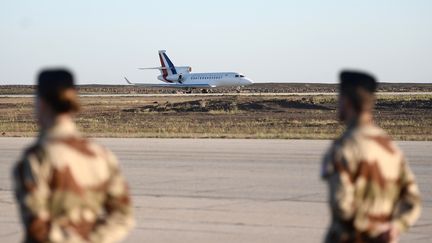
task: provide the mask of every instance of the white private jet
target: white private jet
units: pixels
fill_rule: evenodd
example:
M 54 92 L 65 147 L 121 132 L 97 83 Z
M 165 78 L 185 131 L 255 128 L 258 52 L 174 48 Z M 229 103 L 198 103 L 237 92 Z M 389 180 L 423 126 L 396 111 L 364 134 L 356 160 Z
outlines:
M 234 72 L 199 73 L 191 73 L 191 67 L 187 66 L 175 66 L 168 57 L 165 50 L 159 50 L 159 58 L 161 63 L 161 67 L 147 68 L 138 68 L 142 70 L 155 69 L 160 70 L 161 74 L 157 78 L 165 83 L 152 84 L 148 83 L 131 83 L 125 76 L 125 80 L 130 84 L 133 85 L 151 87 L 162 87 L 185 88 L 201 88 L 205 89 L 212 88 L 233 86 L 240 87 L 250 85 L 254 82 L 242 74 Z

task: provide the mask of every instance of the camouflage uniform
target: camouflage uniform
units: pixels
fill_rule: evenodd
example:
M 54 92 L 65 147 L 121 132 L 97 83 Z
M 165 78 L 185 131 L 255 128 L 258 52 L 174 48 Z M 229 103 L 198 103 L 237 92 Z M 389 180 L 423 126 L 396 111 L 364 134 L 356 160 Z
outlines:
M 352 124 L 341 137 L 335 141 L 324 157 L 322 169 L 322 178 L 329 184 L 329 198 L 332 220 L 325 242 L 389 242 L 389 230 L 383 226 L 393 223 L 400 233 L 404 231 L 416 221 L 420 214 L 420 194 L 413 175 L 401 151 L 383 130 L 373 125 L 357 126 Z
M 73 122 L 62 122 L 40 136 L 36 144 L 32 146 L 24 153 L 23 157 L 17 164 L 13 171 L 15 183 L 15 194 L 20 208 L 22 221 L 25 228 L 25 242 L 118 242 L 124 238 L 133 225 L 132 210 L 127 185 L 119 170 L 116 158 L 110 151 L 81 137 L 77 131 Z

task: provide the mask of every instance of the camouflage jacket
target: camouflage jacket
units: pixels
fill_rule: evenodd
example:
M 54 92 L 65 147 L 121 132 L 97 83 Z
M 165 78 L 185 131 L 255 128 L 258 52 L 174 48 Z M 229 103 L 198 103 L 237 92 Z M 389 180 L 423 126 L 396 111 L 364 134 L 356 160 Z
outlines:
M 360 239 L 384 239 L 389 230 L 382 226 L 392 224 L 402 233 L 416 221 L 420 214 L 420 193 L 413 174 L 399 148 L 383 130 L 373 125 L 366 125 L 362 126 L 352 126 L 338 139 L 332 145 L 326 154 L 323 160 L 321 176 L 329 185 L 329 200 L 332 219 L 330 228 L 326 238 L 326 242 L 354 242 Z
M 77 131 L 73 122 L 66 121 L 43 133 L 36 143 L 28 149 L 15 167 L 13 173 L 16 199 L 19 205 L 22 220 L 25 230 L 25 237 L 24 242 L 117 242 L 122 240 L 133 226 L 132 208 L 126 183 L 119 170 L 117 160 L 111 152 L 103 147 L 81 137 Z

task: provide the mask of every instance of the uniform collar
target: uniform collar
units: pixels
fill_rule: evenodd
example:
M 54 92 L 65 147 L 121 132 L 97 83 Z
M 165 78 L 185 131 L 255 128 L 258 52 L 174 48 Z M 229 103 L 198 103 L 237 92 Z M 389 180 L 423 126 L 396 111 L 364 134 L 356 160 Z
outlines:
M 57 121 L 54 126 L 50 128 L 45 131 L 42 131 L 40 136 L 40 140 L 54 139 L 70 137 L 75 137 L 80 136 L 80 134 L 76 126 L 76 125 L 72 119 L 64 119 Z
M 359 117 L 357 117 L 348 122 L 347 126 L 347 130 L 349 130 L 357 128 L 370 127 L 374 127 L 374 120 L 373 122 L 372 118 L 365 120 L 361 120 L 361 118 Z
M 357 131 L 368 132 L 374 131 L 376 130 L 376 126 L 373 120 L 365 122 L 361 122 L 357 119 L 353 119 L 348 123 L 347 124 L 345 132 L 343 133 L 341 137 L 342 139 L 345 138 L 349 137 L 354 133 L 359 132 Z

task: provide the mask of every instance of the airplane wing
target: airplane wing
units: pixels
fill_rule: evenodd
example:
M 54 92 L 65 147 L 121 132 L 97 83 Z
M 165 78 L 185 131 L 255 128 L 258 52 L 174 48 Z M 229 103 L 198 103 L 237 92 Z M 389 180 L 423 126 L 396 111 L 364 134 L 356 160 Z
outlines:
M 128 84 L 137 86 L 146 87 L 162 87 L 181 88 L 215 88 L 216 86 L 208 84 L 209 83 L 194 83 L 190 84 L 178 83 L 159 83 L 155 84 L 149 83 L 133 83 L 129 81 L 125 76 L 124 78 Z

